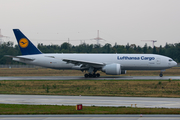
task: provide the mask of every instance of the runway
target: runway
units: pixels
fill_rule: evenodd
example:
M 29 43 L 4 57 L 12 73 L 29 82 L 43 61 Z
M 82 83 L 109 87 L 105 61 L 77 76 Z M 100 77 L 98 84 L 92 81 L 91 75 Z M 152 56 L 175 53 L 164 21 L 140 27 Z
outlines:
M 44 95 L 0 95 L 0 103 L 7 104 L 20 104 L 39 105 L 70 105 L 74 106 L 78 104 L 83 104 L 83 106 L 112 106 L 117 107 L 122 106 L 131 107 L 131 103 L 132 104 L 134 108 L 136 103 L 136 107 L 151 108 L 175 108 L 180 108 L 180 98 L 160 98 L 142 97 L 109 97 L 91 96 L 62 96 Z
M 16 76 L 12 77 L 0 77 L 0 80 L 166 80 L 170 79 L 175 80 L 180 80 L 180 76 L 165 76 L 161 77 L 157 76 L 104 76 L 97 78 L 85 78 L 82 76 L 21 76 L 23 77 L 19 76 L 18 77 Z
M 31 119 L 36 120 L 120 120 L 118 119 L 125 120 L 158 120 L 156 119 L 161 120 L 178 120 L 180 119 L 180 115 L 142 115 L 142 117 L 139 115 L 0 115 L 0 120 L 13 120 L 11 119 L 16 120 L 33 120 Z

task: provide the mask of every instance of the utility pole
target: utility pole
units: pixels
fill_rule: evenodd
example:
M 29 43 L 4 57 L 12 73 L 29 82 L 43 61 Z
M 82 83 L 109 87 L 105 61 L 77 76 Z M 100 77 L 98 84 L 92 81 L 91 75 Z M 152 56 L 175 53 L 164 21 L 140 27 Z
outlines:
M 90 40 L 96 40 L 97 41 L 97 45 L 100 45 L 99 41 L 101 40 L 105 40 L 104 39 L 99 37 L 99 29 L 97 32 L 97 37 Z
M 143 41 L 147 41 L 152 42 L 153 47 L 154 49 L 154 43 L 158 41 L 156 40 L 140 40 Z
M 70 50 L 69 41 L 70 41 L 68 37 L 68 52 L 70 52 Z
M 10 38 L 7 36 L 3 36 L 1 33 L 1 28 L 0 30 L 0 44 L 2 44 L 3 40 L 3 38 Z

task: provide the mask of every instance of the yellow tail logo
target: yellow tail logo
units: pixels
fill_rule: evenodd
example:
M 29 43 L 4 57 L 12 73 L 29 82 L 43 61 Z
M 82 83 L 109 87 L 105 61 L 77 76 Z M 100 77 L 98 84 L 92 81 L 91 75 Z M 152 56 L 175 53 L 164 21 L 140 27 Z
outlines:
M 26 48 L 27 47 L 29 43 L 27 39 L 25 38 L 23 38 L 19 40 L 19 46 L 22 48 Z

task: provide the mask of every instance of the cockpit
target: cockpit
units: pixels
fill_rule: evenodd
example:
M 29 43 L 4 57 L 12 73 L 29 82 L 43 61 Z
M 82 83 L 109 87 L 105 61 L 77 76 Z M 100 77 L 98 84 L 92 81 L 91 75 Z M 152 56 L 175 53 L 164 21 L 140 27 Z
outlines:
M 169 59 L 169 62 L 174 61 L 171 59 Z
M 177 64 L 173 59 L 169 58 L 168 61 L 168 66 L 172 67 L 177 65 Z

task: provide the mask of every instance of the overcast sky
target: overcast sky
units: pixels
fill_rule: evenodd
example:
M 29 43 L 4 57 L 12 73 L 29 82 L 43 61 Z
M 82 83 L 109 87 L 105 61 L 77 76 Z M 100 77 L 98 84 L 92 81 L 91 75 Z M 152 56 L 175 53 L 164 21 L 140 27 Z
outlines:
M 11 38 L 4 38 L 4 41 L 10 40 L 17 44 L 12 29 L 17 28 L 21 30 L 36 46 L 38 42 L 39 43 L 50 44 L 61 44 L 69 39 L 70 44 L 77 45 L 84 41 L 88 44 L 94 44 L 97 42 L 94 40 L 89 40 L 96 37 L 97 37 L 97 30 L 101 31 L 100 32 L 100 37 L 106 40 L 100 42 L 103 46 L 105 43 L 109 43 L 113 45 L 117 42 L 117 44 L 124 45 L 128 43 L 143 46 L 146 42 L 140 40 L 157 40 L 154 46 L 163 46 L 167 43 L 180 43 L 180 0 L 0 0 L 0 27 L 1 31 L 4 36 L 8 36 Z M 148 45 L 152 46 L 152 42 L 147 42 Z

